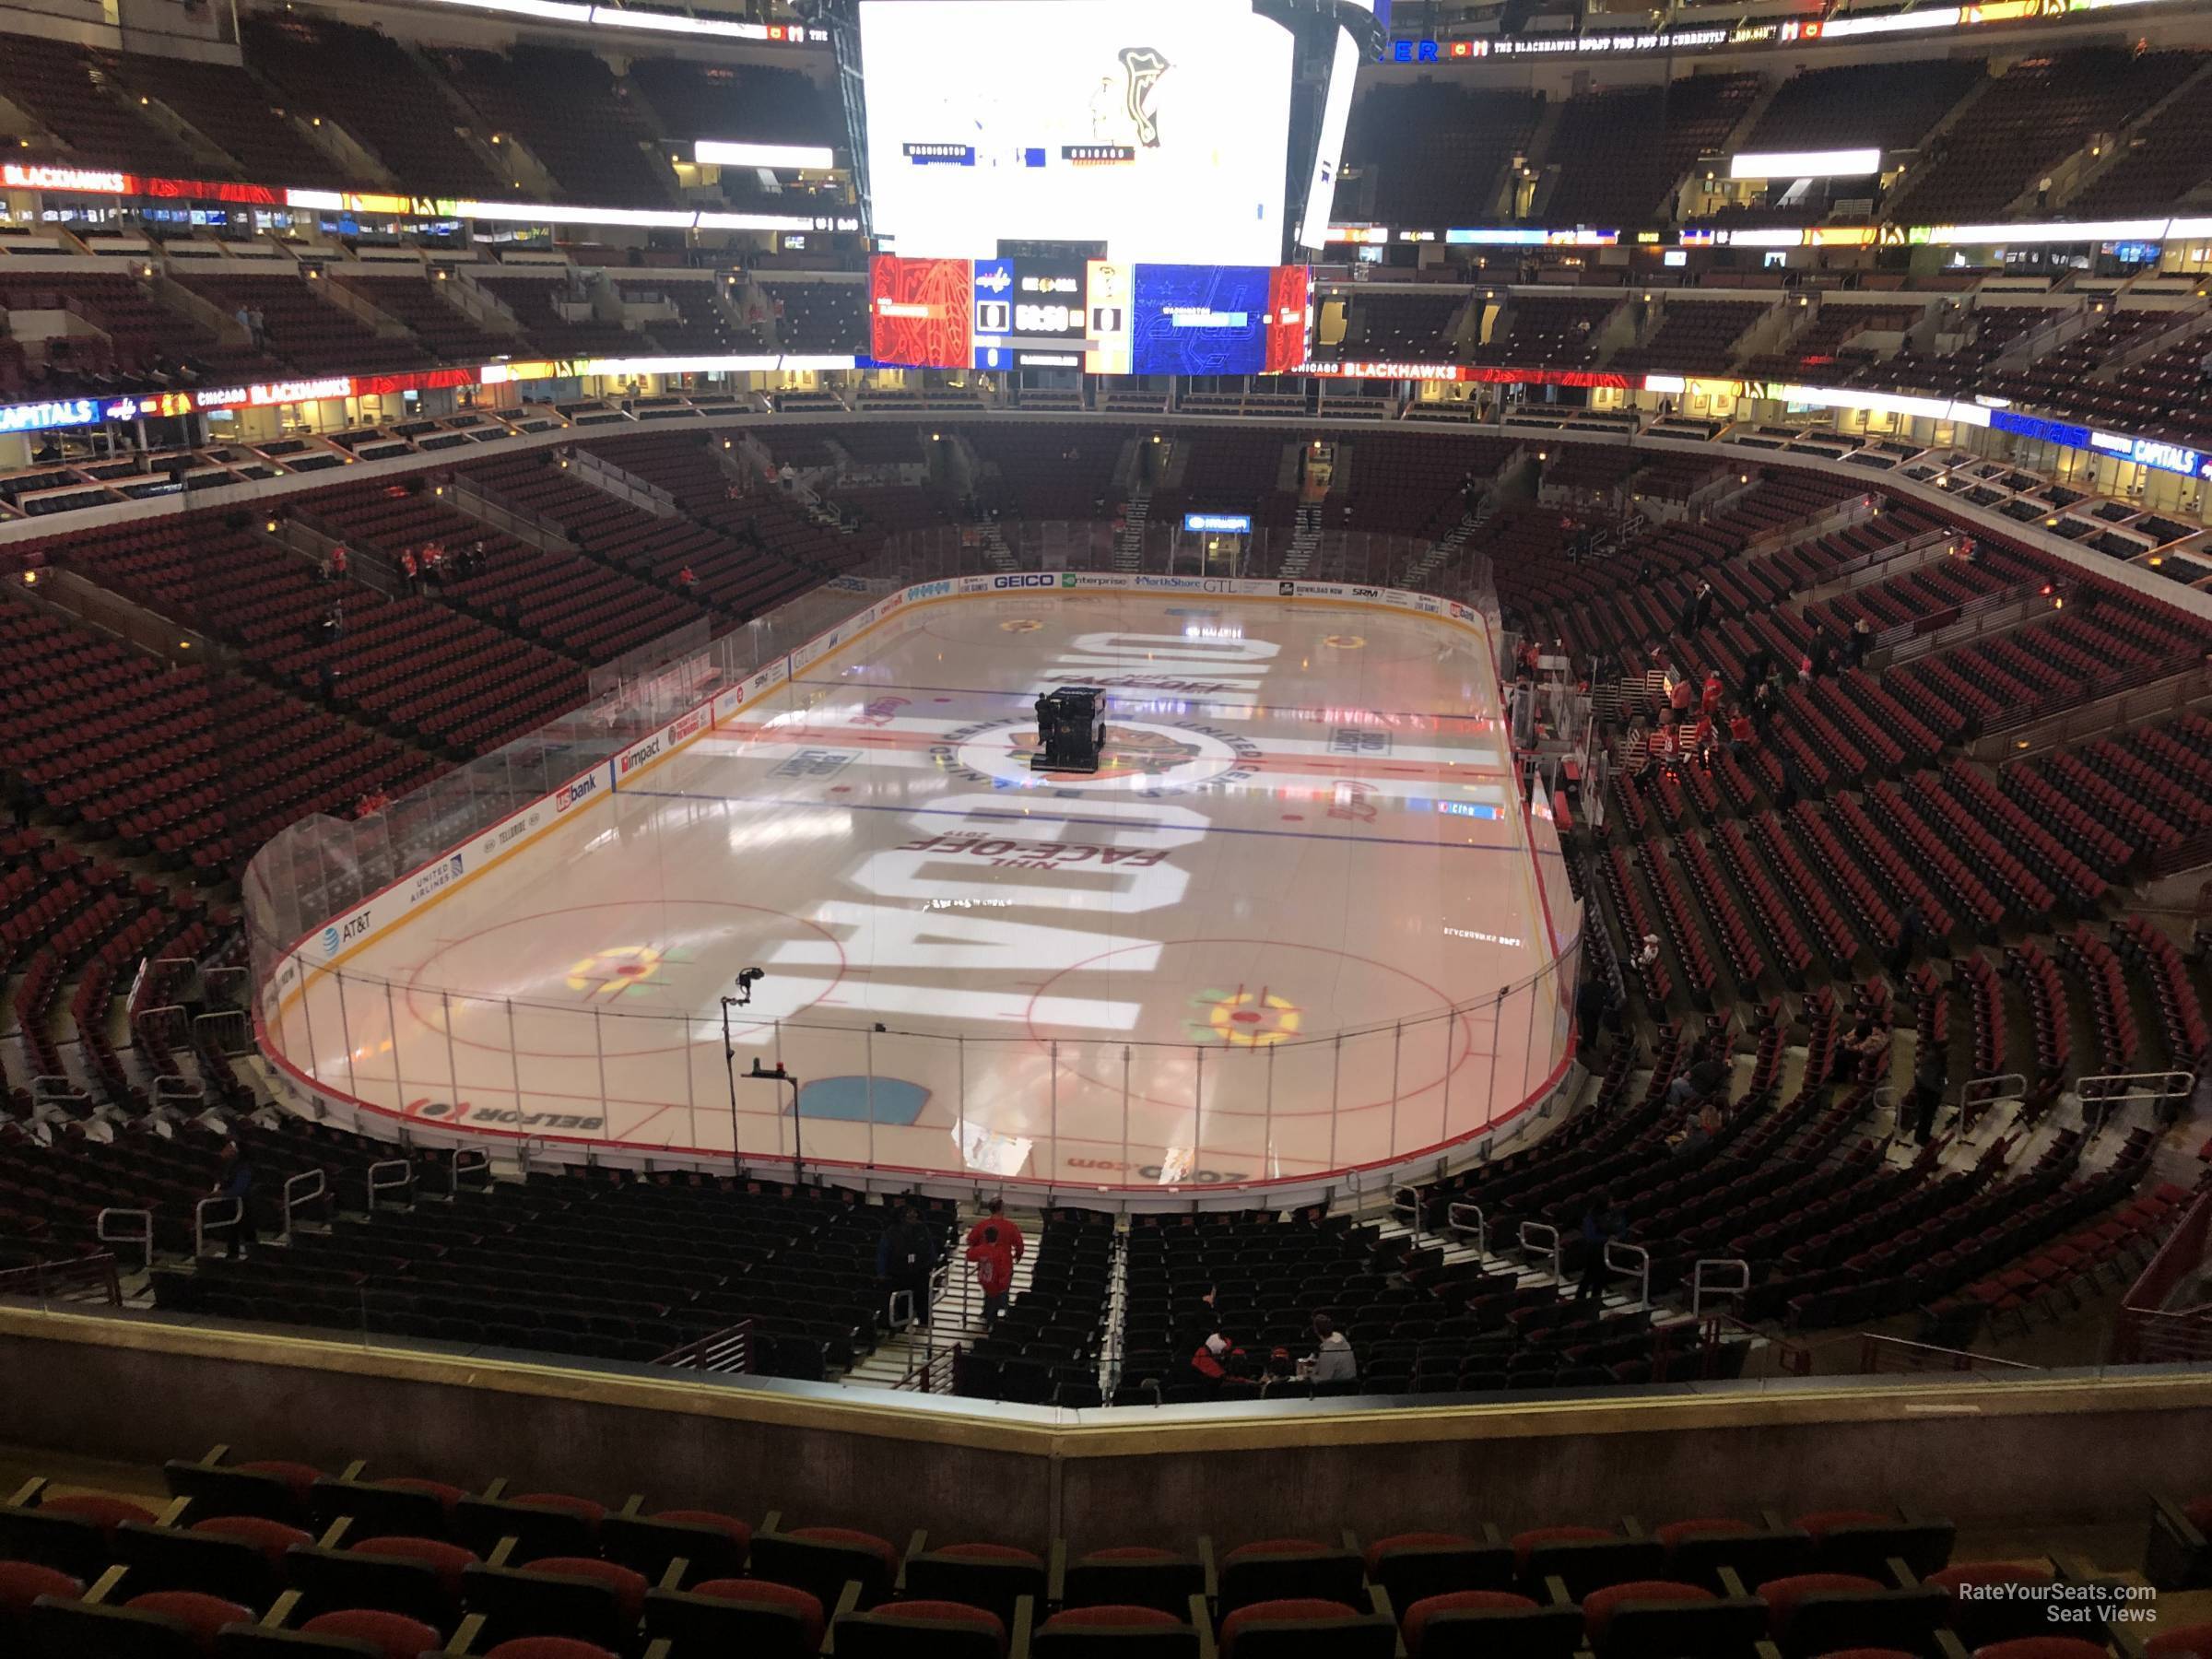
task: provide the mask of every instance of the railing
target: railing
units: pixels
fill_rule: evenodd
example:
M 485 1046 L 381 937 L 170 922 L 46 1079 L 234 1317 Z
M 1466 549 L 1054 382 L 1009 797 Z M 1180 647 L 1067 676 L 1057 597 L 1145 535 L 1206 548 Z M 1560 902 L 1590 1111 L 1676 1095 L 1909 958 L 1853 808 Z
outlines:
M 630 473 L 587 450 L 580 449 L 560 463 L 577 480 L 656 517 L 666 519 L 679 516 L 679 507 L 667 490 Z
M 579 544 L 571 529 L 547 515 L 511 501 L 468 475 L 455 475 L 445 488 L 455 510 L 517 541 L 547 551 L 574 551 Z
M 210 1195 L 199 1199 L 194 1206 L 194 1254 L 195 1258 L 206 1254 L 206 1234 L 211 1227 L 218 1230 L 237 1228 L 244 1219 L 244 1201 L 237 1196 Z
M 88 1284 L 109 1306 L 121 1307 L 123 1301 L 115 1256 L 101 1253 L 92 1255 L 34 1263 L 18 1268 L 0 1270 L 0 1296 L 31 1296 L 41 1301 L 63 1299 L 73 1285 L 81 1288 Z
M 1930 628 L 1931 617 L 1916 618 L 1881 631 L 1874 637 L 1875 666 L 1896 666 L 1969 641 L 2011 629 L 2062 602 L 2073 589 L 2070 583 L 2057 584 L 2036 578 L 1968 601 L 1952 610 L 1936 613 L 1955 619 Z
M 372 1212 L 377 1206 L 380 1193 L 404 1193 L 412 1200 L 413 1167 L 407 1159 L 386 1159 L 371 1164 L 366 1174 L 366 1207 Z
M 482 1177 L 481 1182 L 472 1183 L 488 1185 L 490 1178 L 490 1161 L 488 1153 L 480 1148 L 459 1147 L 451 1149 L 449 1189 L 455 1195 L 461 1191 L 464 1177 Z
M 893 1387 L 897 1391 L 950 1394 L 955 1390 L 962 1345 L 955 1343 L 944 1350 L 933 1350 L 920 1362 L 906 1372 Z
M 1959 531 L 1940 527 L 1876 548 L 1824 571 L 1816 585 L 1796 598 L 1798 609 L 1871 582 L 1886 581 L 1904 572 L 1889 568 L 1894 562 L 1912 558 L 1924 564 L 1948 556 L 1960 538 Z
M 283 1230 L 287 1237 L 293 1232 L 295 1211 L 308 1205 L 324 1201 L 329 1192 L 324 1171 L 318 1169 L 299 1173 L 288 1178 L 284 1184 L 282 1197 Z
M 2189 1099 L 2196 1086 L 2195 1073 L 2175 1070 L 2157 1072 L 2100 1074 L 2078 1077 L 2074 1088 L 2085 1106 L 2108 1108 L 2145 1101 L 2159 1104 Z
M 1561 1244 L 1558 1228 L 1550 1224 L 1524 1220 L 1519 1225 L 1517 1241 L 1524 1254 L 1547 1255 L 1550 1265 L 1550 1271 L 1555 1281 L 1561 1280 Z
M 1751 539 L 1729 562 L 1744 563 L 1796 547 L 1870 520 L 1877 512 L 1877 497 L 1869 493 L 1856 496 L 1814 517 L 1781 526 Z
M 2027 721 L 2003 716 L 1969 750 L 1972 758 L 1989 762 L 2059 746 L 2183 710 L 2212 692 L 2212 676 L 2201 656 L 2178 669 L 2169 665 L 2149 681 L 2104 691 L 2089 700 L 2058 713 L 2030 714 Z
M 137 1246 L 141 1252 L 140 1272 L 149 1270 L 153 1243 L 152 1212 L 148 1208 L 101 1208 L 96 1218 L 96 1237 L 103 1243 Z
M 1859 1370 L 1862 1374 L 1939 1371 L 2035 1371 L 2044 1369 L 2023 1362 L 1870 1333 L 1861 1333 Z
M 1960 1087 L 1959 1126 L 1962 1135 L 1970 1134 L 1983 1113 L 1997 1106 L 2018 1103 L 2026 1099 L 2029 1080 L 2021 1073 L 2004 1073 L 1971 1078 Z
M 41 1073 L 32 1078 L 33 1115 L 40 1106 L 64 1105 L 74 1110 L 76 1115 L 88 1115 L 93 1109 L 94 1102 L 88 1091 L 69 1077 Z
M 191 1078 L 163 1076 L 154 1078 L 153 1096 L 156 1107 L 194 1111 L 206 1105 L 206 1091 L 202 1083 Z
M 1635 1277 L 1638 1283 L 1637 1308 L 1641 1309 L 1650 1306 L 1650 1255 L 1647 1247 L 1608 1240 L 1603 1248 L 1603 1262 L 1608 1272 Z
M 2154 661 L 2096 678 L 2086 685 L 2060 686 L 2038 699 L 2001 711 L 1984 723 L 1984 733 L 2005 733 L 2042 719 L 2078 701 L 2084 695 L 2100 700 L 2143 688 L 2204 664 L 2204 653 L 2191 653 Z
M 1481 1206 L 1473 1203 L 1454 1202 L 1448 1206 L 1446 1217 L 1448 1225 L 1462 1231 L 1472 1230 L 1477 1254 L 1488 1255 L 1487 1222 Z
M 2166 1305 L 2206 1269 L 2212 1235 L 2212 1187 L 2200 1191 L 2185 1216 L 2126 1292 L 2115 1324 L 2109 1358 L 2113 1364 L 2212 1359 L 2212 1300 L 2175 1309 Z
M 1691 1282 L 1691 1310 L 1694 1316 L 1702 1316 L 1708 1295 L 1739 1299 L 1749 1289 L 1752 1276 L 1749 1262 L 1741 1258 L 1700 1258 L 1694 1263 Z M 1708 1269 L 1733 1270 L 1736 1281 L 1732 1284 L 1712 1283 Z
M 250 1018 L 244 1010 L 228 1009 L 203 1014 L 193 1021 L 193 1039 L 194 1047 L 227 1058 L 245 1055 L 253 1052 Z
M 720 1374 L 743 1374 L 754 1370 L 753 1322 L 747 1319 L 673 1349 L 653 1360 L 654 1364 L 673 1369 L 696 1370 Z

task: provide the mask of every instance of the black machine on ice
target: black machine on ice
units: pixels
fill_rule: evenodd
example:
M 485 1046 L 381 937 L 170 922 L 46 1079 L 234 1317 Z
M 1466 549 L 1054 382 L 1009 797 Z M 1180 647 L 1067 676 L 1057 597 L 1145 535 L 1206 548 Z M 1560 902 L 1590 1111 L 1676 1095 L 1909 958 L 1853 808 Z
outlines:
M 1098 771 L 1104 737 L 1104 688 L 1096 687 L 1063 686 L 1036 699 L 1039 747 L 1030 759 L 1032 771 L 1091 773 Z

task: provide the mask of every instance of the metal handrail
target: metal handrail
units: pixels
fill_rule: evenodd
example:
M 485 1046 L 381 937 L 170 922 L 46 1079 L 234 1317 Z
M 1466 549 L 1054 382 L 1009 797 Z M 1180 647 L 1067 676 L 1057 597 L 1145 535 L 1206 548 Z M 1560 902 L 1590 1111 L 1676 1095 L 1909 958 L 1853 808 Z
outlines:
M 1412 1233 L 1417 1240 L 1422 1235 L 1422 1205 L 1420 1189 L 1410 1184 L 1395 1186 L 1391 1192 L 1389 1207 L 1393 1214 L 1406 1218 Z
M 234 1227 L 241 1223 L 244 1218 L 244 1201 L 237 1196 L 215 1194 L 200 1198 L 194 1205 L 194 1253 L 195 1259 L 206 1253 L 206 1234 L 209 1222 L 209 1207 L 228 1206 L 230 1211 L 213 1223 L 216 1227 Z
M 1604 1246 L 1602 1260 L 1607 1271 L 1636 1277 L 1639 1286 L 1637 1306 L 1641 1309 L 1650 1306 L 1650 1252 L 1645 1246 L 1608 1240 Z M 1622 1259 L 1615 1259 L 1617 1251 Z
M 154 1079 L 154 1099 L 157 1106 L 182 1104 L 196 1108 L 206 1103 L 205 1088 L 198 1080 L 186 1077 L 159 1077 Z
M 752 1321 L 747 1319 L 676 1347 L 655 1359 L 652 1363 L 677 1369 L 692 1369 L 722 1373 L 749 1372 L 753 1370 Z
M 293 1231 L 295 1209 L 323 1199 L 327 1195 L 328 1189 L 324 1172 L 319 1168 L 287 1177 L 283 1189 L 283 1231 L 288 1236 Z
M 1532 1221 L 1522 1221 L 1518 1227 L 1517 1242 L 1524 1253 L 1533 1252 L 1548 1254 L 1555 1281 L 1561 1279 L 1561 1245 L 1558 1228 L 1552 1224 Z M 1548 1246 L 1542 1242 L 1540 1235 L 1548 1235 Z
M 2077 1077 L 2074 1089 L 2085 1104 L 2116 1105 L 2140 1100 L 2160 1101 L 2188 1098 L 2196 1088 L 2196 1077 L 2194 1072 L 2171 1070 L 2152 1072 L 2100 1074 Z M 2166 1086 L 2158 1089 L 2117 1087 L 2154 1081 Z
M 195 1048 L 205 1046 L 226 1057 L 253 1053 L 251 1028 L 245 1011 L 238 1009 L 225 1009 L 196 1016 L 193 1022 L 193 1041 Z M 201 1040 L 203 1029 L 212 1027 L 206 1042 L 204 1046 Z
M 1971 1133 L 1976 1119 L 1984 1112 L 1994 1107 L 2024 1102 L 2029 1082 L 2022 1073 L 2003 1073 L 1968 1079 L 1961 1087 L 1959 1103 L 1959 1130 L 1962 1135 Z
M 155 1006 L 135 1011 L 129 1017 L 129 1024 L 135 1041 L 142 1041 L 146 1038 L 147 1023 L 157 1016 L 176 1016 L 179 1041 L 189 1041 L 190 1032 L 188 1011 L 181 1005 L 171 1004 Z
M 1731 1297 L 1740 1297 L 1747 1292 L 1752 1278 L 1749 1262 L 1741 1258 L 1700 1258 L 1694 1263 L 1691 1282 L 1693 1316 L 1703 1316 L 1703 1300 L 1708 1290 Z M 1707 1268 L 1735 1268 L 1740 1276 L 1740 1282 L 1733 1286 L 1709 1285 L 1707 1281 Z
M 411 1189 L 413 1182 L 413 1166 L 407 1159 L 387 1159 L 372 1163 L 368 1170 L 366 1179 L 367 1207 L 372 1212 L 376 1206 L 379 1192 Z
M 1487 1223 L 1481 1206 L 1462 1201 L 1450 1204 L 1447 1208 L 1446 1217 L 1447 1226 L 1464 1231 L 1473 1229 L 1477 1254 L 1488 1255 Z M 1464 1218 L 1472 1217 L 1471 1222 Z
M 483 1173 L 488 1178 L 490 1161 L 488 1153 L 481 1147 L 458 1147 L 451 1149 L 450 1190 L 456 1194 L 461 1189 L 463 1175 Z
M 92 1255 L 35 1262 L 15 1269 L 0 1270 L 0 1295 L 20 1294 L 16 1288 L 19 1281 L 29 1281 L 33 1295 L 42 1302 L 48 1300 L 48 1281 L 90 1277 L 104 1292 L 104 1300 L 112 1306 L 120 1307 L 123 1301 L 115 1257 L 110 1253 L 100 1253 Z
M 99 1211 L 96 1219 L 96 1237 L 102 1242 L 112 1244 L 136 1244 L 142 1251 L 141 1273 L 150 1269 L 153 1238 L 152 1211 L 147 1208 L 107 1207 Z M 111 1231 L 111 1218 L 115 1221 L 135 1220 L 139 1224 L 137 1231 Z

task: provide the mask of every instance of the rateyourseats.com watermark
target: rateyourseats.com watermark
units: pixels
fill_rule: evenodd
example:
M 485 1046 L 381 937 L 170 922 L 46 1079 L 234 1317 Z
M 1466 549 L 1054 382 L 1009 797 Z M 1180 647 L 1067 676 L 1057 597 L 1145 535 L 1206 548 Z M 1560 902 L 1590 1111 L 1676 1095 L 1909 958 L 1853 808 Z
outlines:
M 2156 1622 L 2157 1590 L 2149 1585 L 2113 1582 L 2065 1582 L 2046 1583 L 1997 1582 L 1959 1583 L 1954 1590 L 1960 1603 L 2041 1603 L 2050 1623 L 2060 1625 L 2148 1624 Z

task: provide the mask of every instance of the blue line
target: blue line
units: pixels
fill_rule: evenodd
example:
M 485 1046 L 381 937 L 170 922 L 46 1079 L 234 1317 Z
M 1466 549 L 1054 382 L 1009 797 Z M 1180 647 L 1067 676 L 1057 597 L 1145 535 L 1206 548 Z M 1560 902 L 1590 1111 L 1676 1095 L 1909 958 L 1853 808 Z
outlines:
M 1014 822 L 1044 821 L 1113 829 L 1188 830 L 1188 826 L 1121 818 L 1095 818 L 1039 811 L 997 813 L 913 806 L 821 801 L 812 799 L 718 794 L 696 792 L 628 788 L 618 791 L 622 795 L 710 801 L 736 804 L 931 815 Z M 1498 846 L 1377 836 L 1343 835 L 1208 824 L 1204 832 L 1344 842 L 1364 846 L 1404 846 L 1447 851 L 1467 851 L 1519 853 L 1524 850 L 1517 845 Z

